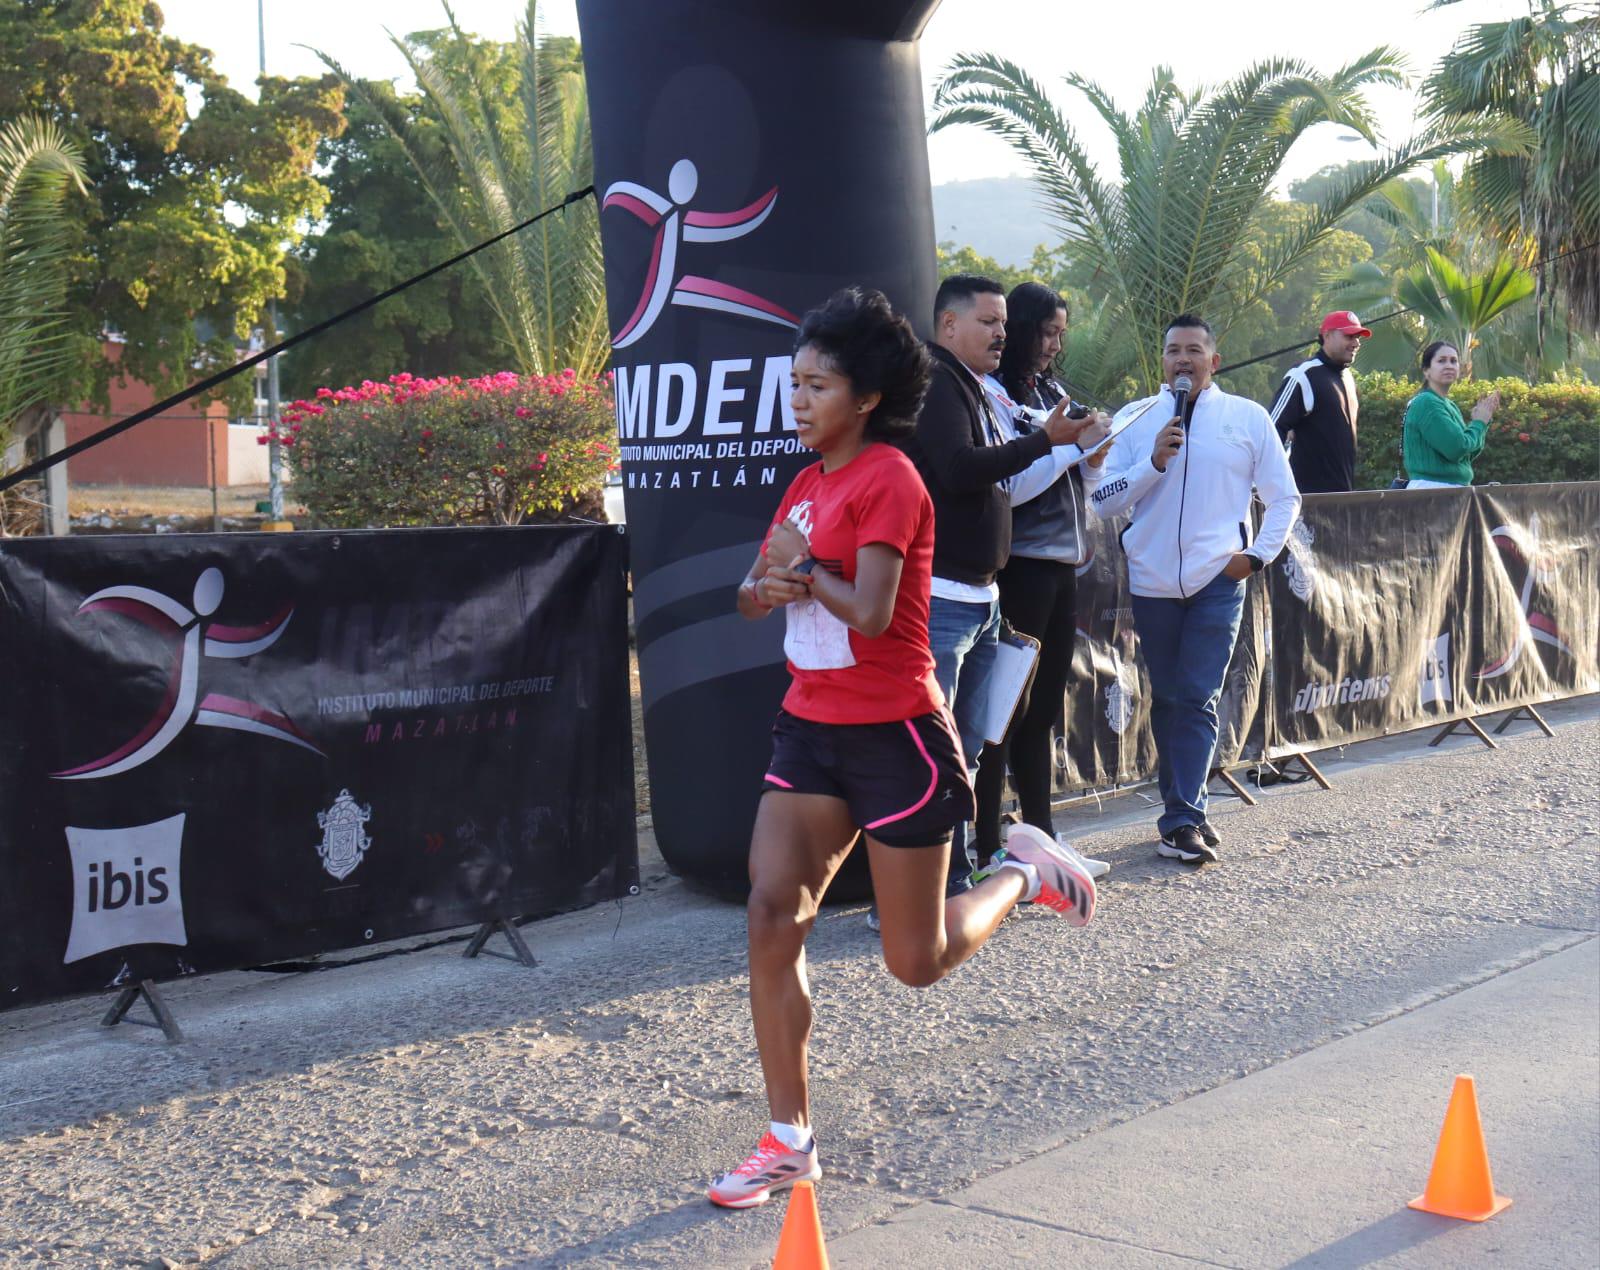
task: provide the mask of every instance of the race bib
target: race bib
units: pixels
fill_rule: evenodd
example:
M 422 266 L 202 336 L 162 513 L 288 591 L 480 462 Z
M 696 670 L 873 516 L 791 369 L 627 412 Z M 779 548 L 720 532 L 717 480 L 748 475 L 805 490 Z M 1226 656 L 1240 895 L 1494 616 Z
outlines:
M 848 627 L 814 598 L 787 605 L 785 609 L 786 621 L 785 652 L 788 659 L 796 668 L 804 670 L 823 670 L 847 668 L 856 664 L 850 645 Z

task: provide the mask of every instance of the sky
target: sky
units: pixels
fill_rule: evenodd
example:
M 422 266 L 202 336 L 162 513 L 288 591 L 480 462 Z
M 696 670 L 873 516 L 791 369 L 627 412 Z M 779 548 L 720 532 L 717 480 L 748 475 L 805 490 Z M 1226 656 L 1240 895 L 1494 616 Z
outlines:
M 1069 6 L 1061 0 L 942 0 L 921 40 L 925 105 L 944 66 L 961 51 L 991 51 L 1010 58 L 1058 93 L 1055 99 L 1097 162 L 1114 166 L 1115 152 L 1089 105 L 1059 82 L 1071 70 L 1101 83 L 1125 111 L 1136 108 L 1156 64 L 1170 65 L 1183 85 L 1215 84 L 1266 57 L 1297 56 L 1328 72 L 1383 43 L 1398 49 L 1420 79 L 1468 25 L 1527 12 L 1526 0 L 1462 0 L 1442 10 L 1425 11 L 1422 0 L 1348 0 L 1287 4 L 1280 0 L 1138 0 L 1137 4 L 1094 3 Z M 440 0 L 385 0 L 381 5 L 320 0 L 265 0 L 268 71 L 277 75 L 316 75 L 324 68 L 302 43 L 321 48 L 358 77 L 404 77 L 404 65 L 382 30 L 400 34 L 444 25 Z M 250 92 L 258 67 L 257 0 L 160 0 L 169 34 L 213 50 L 216 65 L 235 87 Z M 1023 168 L 1005 143 L 965 126 L 929 138 L 930 167 L 933 183 L 1018 174 Z M 1373 151 L 1347 130 L 1323 126 L 1301 140 L 1282 172 L 1282 185 L 1323 167 L 1367 156 Z M 509 39 L 525 7 L 516 0 L 452 0 L 462 28 L 480 35 Z M 1416 99 L 1410 90 L 1370 89 L 1381 133 L 1396 142 L 1412 131 Z M 576 0 L 544 0 L 540 18 L 549 33 L 577 35 Z M 1130 27 L 1148 35 L 1132 39 Z

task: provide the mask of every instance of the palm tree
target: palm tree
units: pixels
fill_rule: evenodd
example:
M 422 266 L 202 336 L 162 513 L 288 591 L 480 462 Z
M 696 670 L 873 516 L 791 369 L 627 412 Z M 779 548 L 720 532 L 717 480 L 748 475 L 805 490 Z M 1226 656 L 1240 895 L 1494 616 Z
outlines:
M 1260 249 L 1260 219 L 1287 153 L 1308 130 L 1321 123 L 1336 123 L 1374 140 L 1367 86 L 1403 83 L 1402 63 L 1394 50 L 1379 48 L 1328 76 L 1298 61 L 1282 58 L 1255 64 L 1215 91 L 1184 92 L 1166 67 L 1157 69 L 1139 110 L 1132 117 L 1119 110 L 1104 89 L 1074 73 L 1066 84 L 1087 99 L 1116 140 L 1121 180 L 1103 178 L 1065 117 L 1038 82 L 1011 61 L 989 54 L 965 54 L 954 60 L 936 89 L 933 130 L 973 123 L 1006 140 L 1029 165 L 1051 219 L 1094 274 L 1112 309 L 1100 328 L 1127 351 L 1119 355 L 1084 355 L 1085 363 L 1101 365 L 1096 389 L 1111 390 L 1130 371 L 1147 386 L 1159 378 L 1155 346 L 1162 323 L 1182 312 L 1205 312 L 1223 333 L 1335 227 L 1340 218 L 1390 180 L 1422 163 L 1487 146 L 1526 147 L 1526 129 L 1499 119 L 1437 120 L 1428 130 L 1371 160 L 1349 166 L 1297 226 Z
M 1538 145 L 1524 154 L 1484 154 L 1469 163 L 1463 176 L 1473 192 L 1469 208 L 1476 221 L 1515 245 L 1522 263 L 1574 253 L 1548 267 L 1556 289 L 1564 296 L 1572 325 L 1600 330 L 1600 190 L 1600 6 L 1531 0 L 1527 16 L 1473 26 L 1463 35 L 1424 85 L 1422 101 L 1435 118 L 1468 114 L 1516 118 L 1534 129 Z M 1547 312 L 1546 269 L 1539 272 L 1541 326 Z M 1456 0 L 1435 0 L 1435 9 Z
M 427 118 L 413 118 L 395 99 L 354 78 L 324 52 L 317 54 L 382 121 L 402 148 L 439 216 L 464 249 L 506 230 L 592 182 L 592 159 L 583 71 L 573 41 L 538 39 L 537 0 L 529 0 L 513 46 L 515 59 L 510 86 L 497 72 L 493 57 L 463 33 L 447 3 L 449 43 L 436 51 L 419 38 L 390 38 L 407 61 L 430 107 Z M 584 200 L 470 259 L 492 308 L 504 350 L 523 374 L 549 374 L 570 367 L 586 380 L 600 374 L 609 353 L 597 212 L 591 202 Z
M 1422 344 L 1434 338 L 1447 338 L 1460 349 L 1467 377 L 1478 371 L 1535 375 L 1555 368 L 1541 364 L 1532 323 L 1522 322 L 1518 306 L 1535 292 L 1535 279 L 1501 241 L 1462 213 L 1472 193 L 1441 161 L 1434 164 L 1431 187 L 1412 181 L 1392 181 L 1364 205 L 1396 231 L 1394 245 L 1381 261 L 1356 263 L 1331 282 L 1329 297 L 1366 314 L 1406 309 L 1397 320 L 1384 322 L 1361 354 L 1365 368 L 1409 371 Z M 1493 324 L 1494 340 L 1486 346 L 1480 335 Z
M 53 123 L 31 115 L 0 125 L 0 461 L 10 446 L 12 429 L 26 410 L 51 400 L 59 375 L 80 351 L 66 324 L 67 262 L 73 243 L 73 230 L 62 210 L 70 192 L 87 193 L 81 150 Z
M 1420 315 L 1434 336 L 1451 340 L 1460 352 L 1464 379 L 1472 376 L 1473 352 L 1479 342 L 1479 334 L 1519 302 L 1534 294 L 1534 278 L 1506 255 L 1499 256 L 1483 272 L 1470 276 L 1435 248 L 1428 247 L 1424 262 L 1402 277 L 1395 291 L 1400 302 Z

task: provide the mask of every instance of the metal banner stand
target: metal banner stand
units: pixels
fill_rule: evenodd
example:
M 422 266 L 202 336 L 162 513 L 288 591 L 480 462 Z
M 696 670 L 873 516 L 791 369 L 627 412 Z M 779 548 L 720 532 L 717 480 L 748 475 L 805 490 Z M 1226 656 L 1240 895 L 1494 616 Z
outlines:
M 482 924 L 469 941 L 463 955 L 469 959 L 477 957 L 480 953 L 516 962 L 533 969 L 537 963 L 514 922 L 505 918 L 499 918 Z M 487 947 L 487 941 L 497 932 L 504 935 L 512 951 L 508 953 L 495 948 Z
M 1286 770 L 1288 764 L 1298 762 L 1308 776 L 1318 784 L 1323 790 L 1332 790 L 1331 784 L 1320 770 L 1304 752 L 1295 752 L 1280 757 L 1273 760 L 1274 765 Z
M 101 1027 L 110 1028 L 122 1022 L 161 1029 L 170 1043 L 181 1043 L 184 1039 L 180 1028 L 152 980 L 140 980 L 137 985 L 122 988 L 114 1004 L 101 1021 Z M 138 1017 L 129 1013 L 132 1006 L 142 996 L 154 1018 Z
M 1218 767 L 1211 770 L 1209 780 L 1220 780 L 1238 797 L 1248 806 L 1258 806 L 1258 801 L 1226 768 Z
M 1455 720 L 1444 726 L 1439 733 L 1428 742 L 1429 747 L 1435 747 L 1455 732 L 1457 728 L 1465 727 L 1488 747 L 1492 749 L 1498 748 L 1498 744 L 1485 732 L 1475 719 L 1470 716 Z
M 1554 738 L 1554 732 L 1532 704 L 1526 704 L 1518 707 L 1510 712 L 1494 729 L 1495 735 L 1502 735 L 1520 717 L 1525 716 L 1533 721 L 1547 737 Z

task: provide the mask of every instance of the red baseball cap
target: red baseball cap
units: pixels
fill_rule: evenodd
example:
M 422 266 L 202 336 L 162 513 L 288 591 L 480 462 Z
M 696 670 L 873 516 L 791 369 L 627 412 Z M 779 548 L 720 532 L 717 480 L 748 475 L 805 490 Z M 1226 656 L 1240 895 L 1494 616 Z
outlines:
M 1324 335 L 1335 330 L 1348 335 L 1357 335 L 1363 338 L 1370 338 L 1372 334 L 1369 328 L 1364 327 L 1355 313 L 1350 311 L 1338 311 L 1327 314 L 1321 325 L 1320 333 Z

